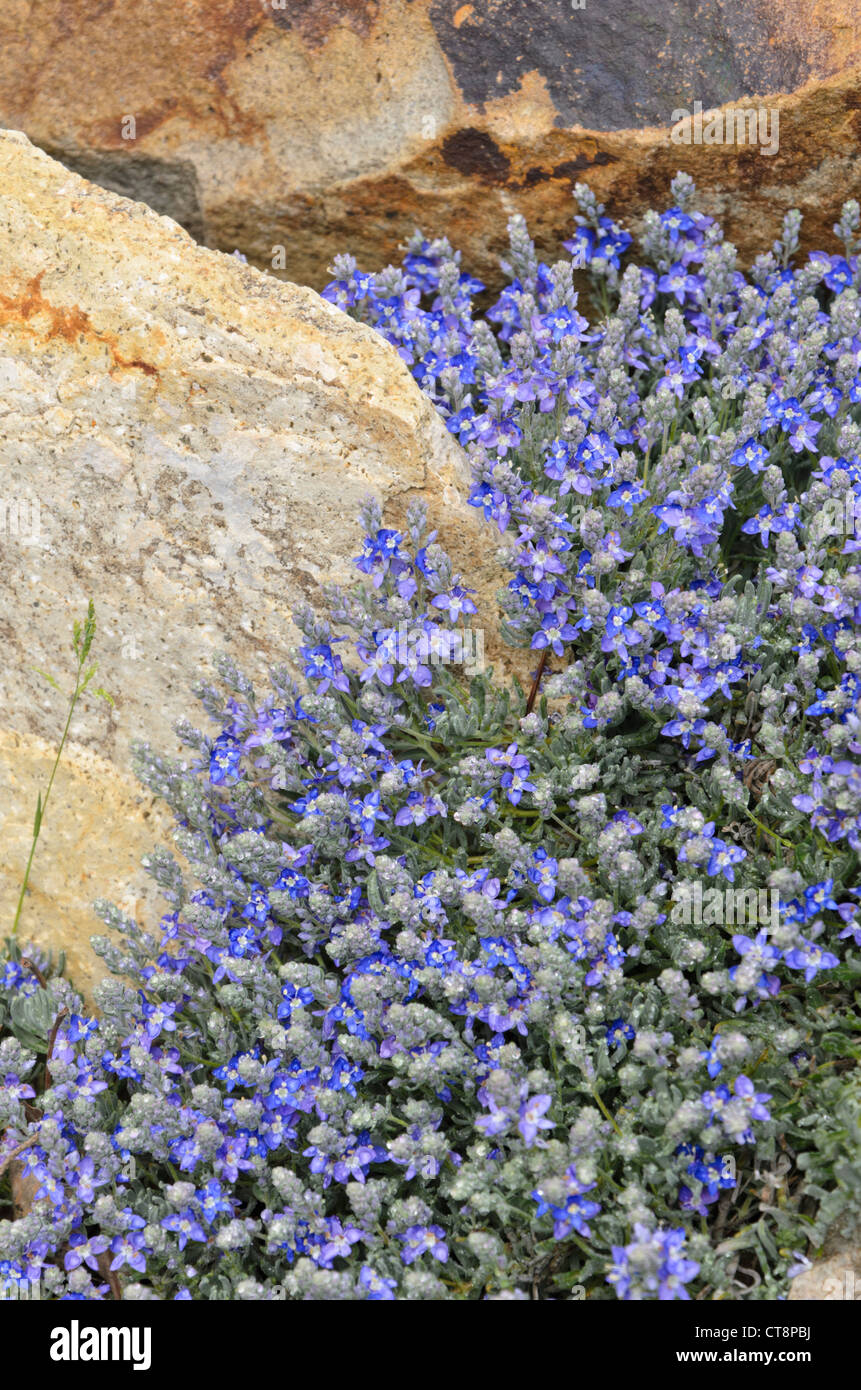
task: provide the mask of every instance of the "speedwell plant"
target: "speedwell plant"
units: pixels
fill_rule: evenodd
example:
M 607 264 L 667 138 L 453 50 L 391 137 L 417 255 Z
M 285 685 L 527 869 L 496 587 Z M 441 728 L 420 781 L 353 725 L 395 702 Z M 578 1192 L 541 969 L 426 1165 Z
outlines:
M 836 230 L 846 254 L 798 257 L 799 216 L 747 274 L 681 174 L 668 212 L 646 216 L 639 263 L 629 237 L 582 186 L 569 260 L 542 264 L 519 217 L 511 220 L 506 289 L 493 302 L 444 240 L 412 239 L 402 266 L 367 275 L 341 256 L 326 297 L 391 341 L 473 460 L 473 502 L 498 538 L 504 638 L 533 653 L 528 687 L 429 658 L 480 619 L 474 594 L 413 504 L 400 530 L 368 502 L 356 585 L 295 616 L 305 644 L 258 692 L 226 657 L 198 693 L 212 728 L 178 725 L 185 761 L 137 747 L 140 778 L 174 809 L 178 856 L 161 849 L 148 862 L 169 906 L 155 934 L 102 902 L 113 937 L 95 941 L 113 975 L 98 987 L 93 1017 L 67 982 L 13 944 L 0 977 L 0 1280 L 40 1279 L 44 1296 L 66 1299 L 776 1299 L 821 1245 L 828 1227 L 861 1216 L 858 866 L 861 847 L 861 574 L 856 533 L 842 524 L 861 491 L 861 330 L 857 203 L 847 203 Z M 678 908 L 715 886 L 766 894 L 780 909 L 764 923 L 693 919 Z M 588 267 L 589 318 L 579 310 L 573 265 Z

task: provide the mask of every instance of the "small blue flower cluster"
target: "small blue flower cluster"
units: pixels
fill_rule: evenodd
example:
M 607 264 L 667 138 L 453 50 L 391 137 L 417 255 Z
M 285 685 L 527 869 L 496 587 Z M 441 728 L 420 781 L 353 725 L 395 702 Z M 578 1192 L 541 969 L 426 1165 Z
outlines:
M 156 850 L 148 866 L 170 906 L 155 937 L 106 902 L 99 911 L 120 940 L 95 939 L 110 970 L 90 1018 L 69 984 L 14 947 L 0 969 L 0 1157 L 35 1184 L 30 1209 L 0 1221 L 0 1278 L 39 1278 L 52 1298 L 188 1298 L 417 1299 L 560 1297 L 577 1283 L 593 1298 L 776 1297 L 820 1222 L 861 1197 L 845 1180 L 840 1106 L 822 1103 L 835 1058 L 858 1055 L 851 1021 L 859 891 L 861 586 L 855 537 L 821 532 L 822 513 L 844 516 L 861 487 L 861 323 L 855 203 L 837 225 L 847 256 L 815 255 L 796 269 L 798 218 L 746 276 L 714 220 L 694 210 L 691 180 L 677 175 L 668 212 L 646 217 L 642 266 L 630 261 L 632 239 L 582 187 L 571 254 L 587 264 L 593 319 L 579 313 L 573 260 L 542 264 L 519 218 L 512 219 L 506 288 L 482 315 L 473 307 L 482 290 L 446 242 L 413 238 L 402 266 L 369 276 L 341 256 L 327 297 L 393 343 L 473 460 L 473 502 L 499 537 L 504 638 L 536 653 L 531 695 L 428 653 L 466 649 L 479 604 L 414 503 L 397 530 L 368 502 L 354 587 L 326 590 L 327 617 L 306 608 L 294 615 L 304 641 L 262 697 L 226 656 L 196 691 L 218 734 L 179 724 L 186 762 L 137 747 L 140 778 L 174 810 L 178 856 Z M 677 922 L 669 899 L 704 882 L 779 896 L 778 920 Z M 792 1165 L 779 1203 L 762 1199 L 762 1171 L 781 1149 Z

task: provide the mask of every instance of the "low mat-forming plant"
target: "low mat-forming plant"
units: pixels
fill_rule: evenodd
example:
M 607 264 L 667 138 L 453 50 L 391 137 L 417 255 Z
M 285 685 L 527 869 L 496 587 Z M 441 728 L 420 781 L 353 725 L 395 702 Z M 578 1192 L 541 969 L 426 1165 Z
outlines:
M 0 1223 L 0 1279 L 41 1279 L 44 1297 L 214 1299 L 732 1299 L 781 1297 L 833 1224 L 860 1215 L 857 987 L 859 971 L 859 540 L 829 524 L 861 490 L 861 327 L 855 203 L 837 224 L 846 256 L 814 255 L 797 267 L 798 215 L 746 277 L 715 222 L 694 210 L 691 181 L 678 175 L 670 211 L 645 218 L 642 265 L 631 261 L 632 240 L 581 187 L 571 256 L 587 266 L 593 321 L 580 314 L 571 261 L 541 264 L 520 219 L 512 219 L 507 289 L 483 314 L 473 304 L 483 291 L 445 241 L 412 240 L 402 267 L 366 276 L 345 256 L 326 295 L 391 341 L 473 458 L 473 498 L 499 536 L 504 636 L 537 654 L 532 690 L 433 659 L 477 619 L 474 596 L 413 504 L 400 531 L 368 503 L 356 586 L 325 591 L 327 614 L 297 613 L 305 645 L 258 693 L 227 657 L 196 691 L 216 732 L 179 724 L 184 762 L 138 746 L 138 774 L 175 811 L 177 858 L 161 849 L 148 862 L 169 906 L 155 934 L 103 902 L 99 911 L 117 939 L 95 939 L 109 970 L 90 1018 L 71 986 L 12 955 L 0 977 L 0 1165 L 10 1154 L 37 1186 L 28 1212 Z M 713 888 L 732 889 L 725 912 L 697 907 Z M 766 921 L 733 910 L 766 894 Z

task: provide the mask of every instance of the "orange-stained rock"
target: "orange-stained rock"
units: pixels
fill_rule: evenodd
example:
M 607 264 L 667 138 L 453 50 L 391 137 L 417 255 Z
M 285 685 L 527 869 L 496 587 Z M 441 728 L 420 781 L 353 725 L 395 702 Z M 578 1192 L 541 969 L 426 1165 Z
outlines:
M 521 0 L 146 0 L 7 0 L 0 14 L 0 125 L 16 128 L 85 176 L 167 213 L 208 246 L 245 251 L 257 264 L 319 288 L 335 253 L 350 248 L 369 269 L 385 264 L 417 224 L 460 245 L 471 270 L 493 277 L 508 213 L 525 213 L 544 253 L 553 258 L 571 223 L 573 182 L 587 179 L 615 214 L 633 221 L 666 197 L 669 178 L 681 166 L 703 187 L 705 210 L 725 214 L 728 233 L 747 259 L 773 240 L 783 211 L 796 204 L 806 213 L 805 246 L 832 245 L 830 231 L 838 201 L 859 191 L 858 161 L 861 109 L 861 0 L 700 0 L 694 7 L 653 0 Z M 751 147 L 674 145 L 669 135 L 674 110 L 736 104 L 758 94 L 780 110 L 779 153 L 770 157 Z

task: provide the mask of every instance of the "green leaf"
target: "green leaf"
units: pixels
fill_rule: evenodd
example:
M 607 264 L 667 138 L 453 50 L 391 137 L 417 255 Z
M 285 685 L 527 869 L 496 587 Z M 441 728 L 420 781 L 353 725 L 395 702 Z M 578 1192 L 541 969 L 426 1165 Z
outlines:
M 385 909 L 385 902 L 380 891 L 376 870 L 372 870 L 366 882 L 366 892 L 369 904 L 373 911 L 378 914 L 382 914 Z
M 766 1255 L 772 1260 L 778 1259 L 778 1250 L 773 1237 L 765 1221 L 759 1221 L 757 1228 L 757 1234 L 759 1242 Z
M 61 688 L 55 678 L 38 667 L 33 666 L 29 668 L 38 674 L 50 684 L 55 689 L 62 693 Z
M 34 1051 L 43 1052 L 47 1051 L 47 1041 L 56 1013 L 56 1002 L 46 989 L 40 987 L 32 995 L 25 997 L 18 996 L 12 1000 L 10 1008 L 12 1031 L 22 1044 Z
M 41 791 L 37 795 L 37 805 L 34 820 L 33 837 L 39 836 L 42 819 L 42 808 Z

